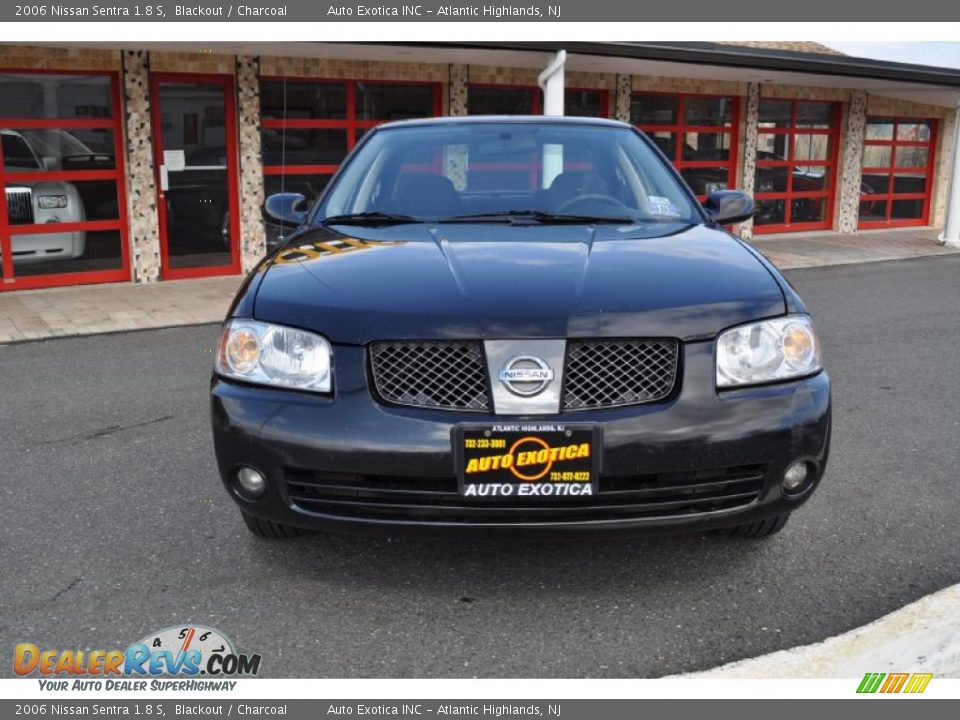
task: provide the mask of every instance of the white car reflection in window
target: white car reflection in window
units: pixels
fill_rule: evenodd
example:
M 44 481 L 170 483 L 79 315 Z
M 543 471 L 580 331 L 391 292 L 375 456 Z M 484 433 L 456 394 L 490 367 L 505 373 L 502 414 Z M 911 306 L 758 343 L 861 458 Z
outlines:
M 40 180 L 9 182 L 5 189 L 9 224 L 13 230 L 18 225 L 76 223 L 86 220 L 85 209 L 75 185 L 69 182 Z M 11 249 L 15 265 L 81 258 L 86 249 L 86 236 L 84 231 L 11 234 Z M 5 129 L 0 131 L 5 171 L 9 173 L 33 172 L 57 169 L 58 158 L 45 156 L 41 159 L 23 132 Z M 82 143 L 60 131 L 83 148 Z

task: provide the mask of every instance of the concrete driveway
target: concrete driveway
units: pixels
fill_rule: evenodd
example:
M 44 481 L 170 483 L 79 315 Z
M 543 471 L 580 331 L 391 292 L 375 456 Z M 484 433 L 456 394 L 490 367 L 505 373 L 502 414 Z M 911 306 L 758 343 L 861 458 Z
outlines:
M 6 520 L 0 526 L 4 590 L 0 595 L 0 649 L 26 641 L 53 648 L 120 648 L 158 628 L 190 621 L 219 627 L 245 652 L 260 652 L 267 676 L 580 676 L 649 677 L 694 670 L 810 642 L 856 627 L 931 592 L 960 581 L 957 547 L 960 540 L 960 386 L 956 361 L 960 342 L 960 256 L 791 272 L 790 277 L 815 312 L 835 390 L 835 432 L 831 462 L 821 489 L 780 535 L 763 543 L 704 536 L 546 544 L 433 542 L 320 536 L 292 542 L 259 541 L 248 534 L 216 475 L 208 427 L 206 388 L 217 328 L 208 326 L 45 341 L 0 347 L 0 492 Z

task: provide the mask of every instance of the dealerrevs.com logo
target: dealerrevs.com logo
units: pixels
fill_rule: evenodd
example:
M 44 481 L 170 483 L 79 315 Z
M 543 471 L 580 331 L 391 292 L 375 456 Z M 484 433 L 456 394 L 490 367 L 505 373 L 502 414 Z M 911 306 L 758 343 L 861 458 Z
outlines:
M 36 644 L 27 642 L 16 644 L 14 651 L 14 673 L 20 677 L 37 675 L 43 678 L 62 677 L 74 678 L 73 684 L 65 680 L 42 682 L 46 689 L 85 689 L 138 690 L 147 689 L 146 679 L 166 677 L 194 679 L 202 675 L 212 681 L 175 685 L 153 682 L 149 689 L 231 689 L 235 682 L 217 683 L 212 678 L 255 676 L 260 670 L 261 655 L 238 653 L 229 639 L 216 629 L 196 625 L 170 627 L 151 634 L 123 649 L 87 650 L 42 649 Z M 116 678 L 146 678 L 142 681 L 132 682 Z

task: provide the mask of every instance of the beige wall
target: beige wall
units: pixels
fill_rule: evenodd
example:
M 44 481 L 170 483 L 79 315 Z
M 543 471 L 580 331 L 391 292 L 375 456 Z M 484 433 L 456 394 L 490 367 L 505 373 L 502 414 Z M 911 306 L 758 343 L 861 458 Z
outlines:
M 635 76 L 633 78 L 633 90 L 637 92 L 642 91 L 704 94 L 716 94 L 733 95 L 744 97 L 747 91 L 747 83 L 710 80 L 694 78 L 675 78 L 655 76 Z
M 77 48 L 58 48 L 45 46 L 9 45 L 0 47 L 0 67 L 10 69 L 62 69 L 77 70 L 120 71 L 120 51 Z

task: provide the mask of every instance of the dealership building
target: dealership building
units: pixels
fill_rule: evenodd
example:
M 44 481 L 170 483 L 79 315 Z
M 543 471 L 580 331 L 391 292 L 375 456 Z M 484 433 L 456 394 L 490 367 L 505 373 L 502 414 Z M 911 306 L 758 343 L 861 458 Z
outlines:
M 648 133 L 702 199 L 717 188 L 741 188 L 756 197 L 757 214 L 735 230 L 744 238 L 801 232 L 863 233 L 866 239 L 877 230 L 933 228 L 952 244 L 960 243 L 960 173 L 957 151 L 960 70 L 853 58 L 809 42 L 697 43 L 233 43 L 160 43 L 120 44 L 0 45 L 0 179 L 7 201 L 0 205 L 0 291 L 89 283 L 145 282 L 243 273 L 265 254 L 267 237 L 280 231 L 263 222 L 264 197 L 284 189 L 315 199 L 349 151 L 371 127 L 391 120 L 442 115 L 558 113 L 608 118 L 629 122 Z M 512 158 L 486 171 L 508 173 L 519 189 L 537 180 L 526 158 Z

